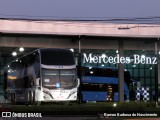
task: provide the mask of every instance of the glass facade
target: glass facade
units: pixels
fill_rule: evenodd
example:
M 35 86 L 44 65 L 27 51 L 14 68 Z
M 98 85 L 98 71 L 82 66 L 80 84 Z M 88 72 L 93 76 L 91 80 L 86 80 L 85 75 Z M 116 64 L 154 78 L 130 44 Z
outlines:
M 155 64 L 144 64 L 140 63 L 138 64 L 134 64 L 134 62 L 132 62 L 132 59 L 134 55 L 137 55 L 145 57 L 145 56 L 150 57 L 155 57 L 155 52 L 153 51 L 135 50 L 125 50 L 124 53 L 124 57 L 129 57 L 131 58 L 131 62 L 128 64 L 125 63 L 124 65 L 124 69 L 125 71 L 129 71 L 131 76 L 131 79 L 134 80 L 138 81 L 140 83 L 140 87 L 145 88 L 143 89 L 148 89 L 149 97 L 149 101 L 154 101 L 155 99 L 155 77 L 156 79 L 155 72 Z M 92 49 L 84 49 L 82 50 L 81 59 L 81 65 L 84 66 L 94 66 L 103 67 L 118 68 L 118 64 L 116 63 L 104 63 L 103 61 L 97 62 L 93 62 L 91 63 L 82 61 L 84 60 L 84 54 L 89 56 L 89 54 L 91 54 L 97 56 L 103 56 L 103 54 L 108 55 L 106 56 L 111 56 L 116 57 L 117 53 L 118 55 L 118 50 L 110 50 Z M 130 84 L 129 88 L 130 96 L 130 100 L 136 100 L 136 96 L 137 86 L 136 87 L 134 82 Z
M 133 60 L 132 62 L 133 57 L 135 54 L 140 56 L 155 57 L 155 53 L 154 51 L 134 50 L 124 50 L 124 57 L 129 57 L 131 58 L 131 62 L 129 64 L 125 63 L 124 66 L 124 71 L 128 71 L 130 73 L 131 77 L 132 80 L 139 81 L 141 88 L 142 86 L 145 90 L 146 89 L 148 88 L 149 96 L 149 101 L 155 101 L 155 89 L 156 71 L 156 64 L 134 64 Z M 84 60 L 84 54 L 88 55 L 91 54 L 97 56 L 102 56 L 104 55 L 116 57 L 118 53 L 118 50 L 112 49 L 82 49 L 81 52 L 81 66 L 85 66 L 100 67 L 105 67 L 114 68 L 118 69 L 118 64 L 116 63 L 108 63 L 110 62 L 104 63 L 104 61 L 92 63 L 82 61 Z M 4 94 L 4 89 L 3 91 L 4 85 L 4 67 L 6 63 L 8 63 L 14 59 L 11 55 L 7 55 L 9 56 L 1 56 L 0 71 L 0 93 L 1 95 Z M 133 82 L 134 83 L 130 83 L 129 88 L 129 92 L 130 100 L 136 100 L 136 96 L 137 84 Z M 75 59 L 78 66 L 78 49 L 74 49 Z
M 4 66 L 11 60 L 10 57 L 6 56 L 1 56 L 0 59 L 0 95 L 4 95 Z

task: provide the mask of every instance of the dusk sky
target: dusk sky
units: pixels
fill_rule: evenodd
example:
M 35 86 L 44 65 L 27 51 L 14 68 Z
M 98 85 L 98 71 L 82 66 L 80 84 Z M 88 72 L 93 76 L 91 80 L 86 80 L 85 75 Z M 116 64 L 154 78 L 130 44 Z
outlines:
M 100 19 L 121 18 L 131 18 L 156 17 L 160 17 L 160 1 L 158 0 L 0 0 L 0 17 L 3 18 L 27 18 L 54 19 L 79 19 L 77 20 L 86 19 Z

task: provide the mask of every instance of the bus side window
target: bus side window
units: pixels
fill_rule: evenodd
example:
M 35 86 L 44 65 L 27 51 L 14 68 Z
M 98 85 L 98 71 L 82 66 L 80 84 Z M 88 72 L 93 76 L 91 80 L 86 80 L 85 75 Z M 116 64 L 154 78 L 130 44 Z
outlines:
M 29 59 L 29 64 L 32 65 L 40 61 L 39 60 L 38 52 L 37 51 L 29 55 L 30 61 Z
M 113 73 L 115 73 L 115 77 L 118 77 L 118 70 L 117 70 Z
M 107 77 L 114 77 L 114 72 L 113 71 L 109 69 L 105 69 L 104 71 L 103 69 L 102 76 Z
M 34 84 L 33 77 L 31 76 L 27 76 L 25 77 L 24 78 L 24 88 L 31 88 Z
M 102 69 L 96 69 L 94 73 L 95 76 L 102 76 Z
M 40 61 L 38 60 L 40 60 L 38 51 L 36 51 L 35 55 L 35 59 L 34 63 L 39 63 Z
M 34 81 L 33 76 L 29 76 L 30 87 L 33 87 L 34 85 Z

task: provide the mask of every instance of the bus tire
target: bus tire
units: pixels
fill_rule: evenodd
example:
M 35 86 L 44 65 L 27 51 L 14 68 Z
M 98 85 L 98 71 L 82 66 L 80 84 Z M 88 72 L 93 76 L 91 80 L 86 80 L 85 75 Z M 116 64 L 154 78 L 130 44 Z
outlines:
M 29 91 L 29 104 L 33 104 L 33 96 L 32 91 Z
M 30 91 L 28 91 L 26 98 L 27 96 L 26 101 L 26 103 L 25 103 L 27 106 L 31 104 L 33 104 L 32 97 L 32 92 Z
M 35 105 L 39 106 L 43 103 L 41 101 L 37 101 L 36 100 Z
M 28 103 L 32 105 L 36 105 L 37 103 L 35 100 L 35 91 L 29 91 L 28 96 Z
M 32 91 L 32 100 L 31 104 L 33 104 L 34 106 L 35 102 L 35 91 Z
M 11 93 L 11 104 L 16 104 L 16 98 L 15 93 Z

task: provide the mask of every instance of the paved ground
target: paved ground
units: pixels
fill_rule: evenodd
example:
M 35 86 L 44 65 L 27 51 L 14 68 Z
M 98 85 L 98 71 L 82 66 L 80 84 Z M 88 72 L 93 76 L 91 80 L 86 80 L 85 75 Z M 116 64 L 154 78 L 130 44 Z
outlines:
M 160 120 L 160 118 L 137 118 L 135 119 L 125 119 L 128 120 Z
M 160 118 L 133 118 L 135 119 L 132 118 L 128 119 L 114 118 L 110 118 L 100 119 L 96 117 L 44 117 L 42 118 L 0 118 L 0 120 L 160 120 Z
M 96 117 L 45 117 L 41 118 L 0 118 L 0 120 L 98 120 L 98 118 Z

